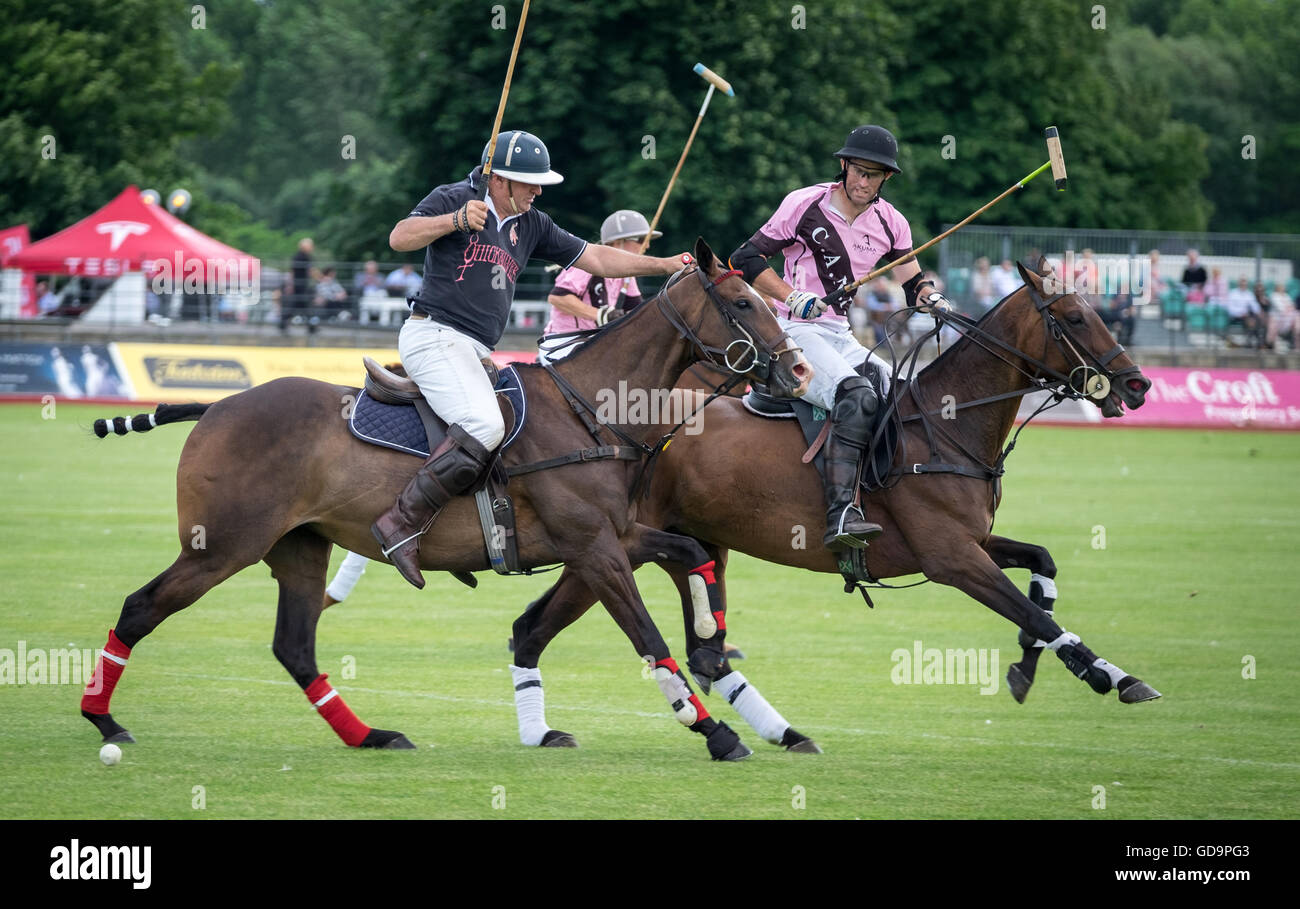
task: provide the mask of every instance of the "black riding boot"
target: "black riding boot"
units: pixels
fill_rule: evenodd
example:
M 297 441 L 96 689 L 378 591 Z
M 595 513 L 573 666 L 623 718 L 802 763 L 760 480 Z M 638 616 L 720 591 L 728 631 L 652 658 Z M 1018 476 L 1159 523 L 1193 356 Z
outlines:
M 402 492 L 394 505 L 371 526 L 372 533 L 381 545 L 383 553 L 391 561 L 406 580 L 419 590 L 425 586 L 419 563 L 419 536 L 427 530 L 443 507 L 456 495 L 468 489 L 488 465 L 492 454 L 457 424 L 448 427 L 448 436 L 435 450 Z
M 870 538 L 880 534 L 883 530 L 880 525 L 867 521 L 862 511 L 853 506 L 858 474 L 858 465 L 862 450 L 846 443 L 838 437 L 834 426 L 823 449 L 826 477 L 825 489 L 828 507 L 827 528 L 824 543 L 828 548 L 837 549 L 842 547 L 865 548 Z
M 873 423 L 878 404 L 874 389 L 864 377 L 853 376 L 840 383 L 830 417 L 832 425 L 823 450 L 825 466 L 825 487 L 828 509 L 824 545 L 834 550 L 846 547 L 865 548 L 871 538 L 883 532 L 880 525 L 867 521 L 862 510 L 853 506 L 857 485 L 859 459 L 870 442 Z

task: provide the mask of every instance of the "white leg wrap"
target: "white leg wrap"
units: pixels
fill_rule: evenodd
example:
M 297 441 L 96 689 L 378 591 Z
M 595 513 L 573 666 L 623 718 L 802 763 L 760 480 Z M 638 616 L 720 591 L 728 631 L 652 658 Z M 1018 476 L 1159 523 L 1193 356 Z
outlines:
M 779 745 L 790 725 L 748 681 L 739 671 L 734 671 L 715 681 L 714 686 L 724 696 L 745 722 L 750 725 L 766 742 Z
M 1044 596 L 1053 599 L 1057 598 L 1058 594 L 1057 588 L 1053 579 L 1036 573 L 1031 575 L 1031 583 L 1038 583 L 1043 591 Z
M 348 597 L 364 572 L 366 564 L 370 561 L 366 557 L 353 552 L 348 552 L 338 571 L 326 590 L 327 594 L 337 602 L 342 602 Z
M 515 688 L 515 699 L 520 739 L 524 745 L 538 746 L 549 729 L 544 717 L 544 695 L 541 683 L 540 671 L 536 668 L 526 669 L 511 665 L 510 668 Z
M 1118 667 L 1101 658 L 1094 660 L 1093 666 L 1106 672 L 1110 679 L 1113 686 L 1117 686 L 1121 679 L 1129 675 Z
M 1045 644 L 1049 649 L 1056 651 L 1062 646 L 1075 644 L 1081 641 L 1080 637 L 1072 633 L 1063 630 L 1062 634 L 1052 641 Z
M 663 666 L 659 666 L 654 669 L 655 679 L 679 722 L 687 726 L 693 725 L 698 720 L 698 713 L 689 699 L 691 694 L 689 688 L 680 675 Z
M 711 639 L 717 631 L 717 623 L 711 612 L 707 590 L 707 585 L 704 579 L 696 574 L 690 574 L 688 580 L 694 613 L 694 631 L 701 640 Z

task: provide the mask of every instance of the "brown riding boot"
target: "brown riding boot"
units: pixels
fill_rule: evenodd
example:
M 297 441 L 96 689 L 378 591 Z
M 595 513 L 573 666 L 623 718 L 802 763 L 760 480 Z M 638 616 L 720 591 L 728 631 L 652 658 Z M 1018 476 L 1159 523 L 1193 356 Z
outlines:
M 443 507 L 456 495 L 470 488 L 490 462 L 491 453 L 457 424 L 448 427 L 448 436 L 429 457 L 399 496 L 395 504 L 372 525 L 372 533 L 379 542 L 383 553 L 394 565 L 405 579 L 419 590 L 425 586 L 419 563 L 419 536 L 427 530 Z
M 825 462 L 825 489 L 828 507 L 827 528 L 823 544 L 834 551 L 849 547 L 860 549 L 867 547 L 869 539 L 883 532 L 881 525 L 867 521 L 863 512 L 853 505 L 858 475 L 858 460 L 862 453 L 860 449 L 846 443 L 831 429 L 822 452 Z

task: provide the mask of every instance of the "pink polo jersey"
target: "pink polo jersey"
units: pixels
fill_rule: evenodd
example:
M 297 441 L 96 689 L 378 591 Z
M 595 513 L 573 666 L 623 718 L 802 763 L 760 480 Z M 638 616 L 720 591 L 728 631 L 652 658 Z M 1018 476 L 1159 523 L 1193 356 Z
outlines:
M 583 302 L 596 308 L 619 300 L 620 295 L 626 295 L 622 306 L 629 311 L 642 301 L 635 278 L 598 278 L 573 264 L 560 272 L 550 293 L 554 295 L 571 294 L 580 298 Z M 577 330 L 593 329 L 597 327 L 594 320 L 580 318 L 563 312 L 552 305 L 550 319 L 543 331 L 544 335 Z
M 812 292 L 821 297 L 864 276 L 880 263 L 892 262 L 912 251 L 912 235 L 907 221 L 890 203 L 879 197 L 851 223 L 833 206 L 833 191 L 838 183 L 824 183 L 796 190 L 790 193 L 771 217 L 749 241 L 766 257 L 781 253 L 785 259 L 783 279 L 794 289 Z M 844 323 L 845 319 L 829 309 L 815 321 Z M 787 320 L 791 315 L 782 300 L 774 300 L 778 313 Z

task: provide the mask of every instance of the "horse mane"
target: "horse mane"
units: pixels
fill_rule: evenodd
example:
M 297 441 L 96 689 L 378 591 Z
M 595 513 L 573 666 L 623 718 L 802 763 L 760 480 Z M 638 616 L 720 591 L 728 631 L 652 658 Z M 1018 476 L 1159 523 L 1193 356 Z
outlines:
M 940 367 L 954 356 L 956 351 L 963 348 L 971 342 L 964 332 L 959 339 L 923 368 L 914 376 L 914 381 L 918 381 L 928 373 Z M 975 323 L 975 327 L 986 328 L 985 323 L 990 320 L 1010 298 L 1020 291 L 1021 287 L 1018 287 L 987 310 Z

